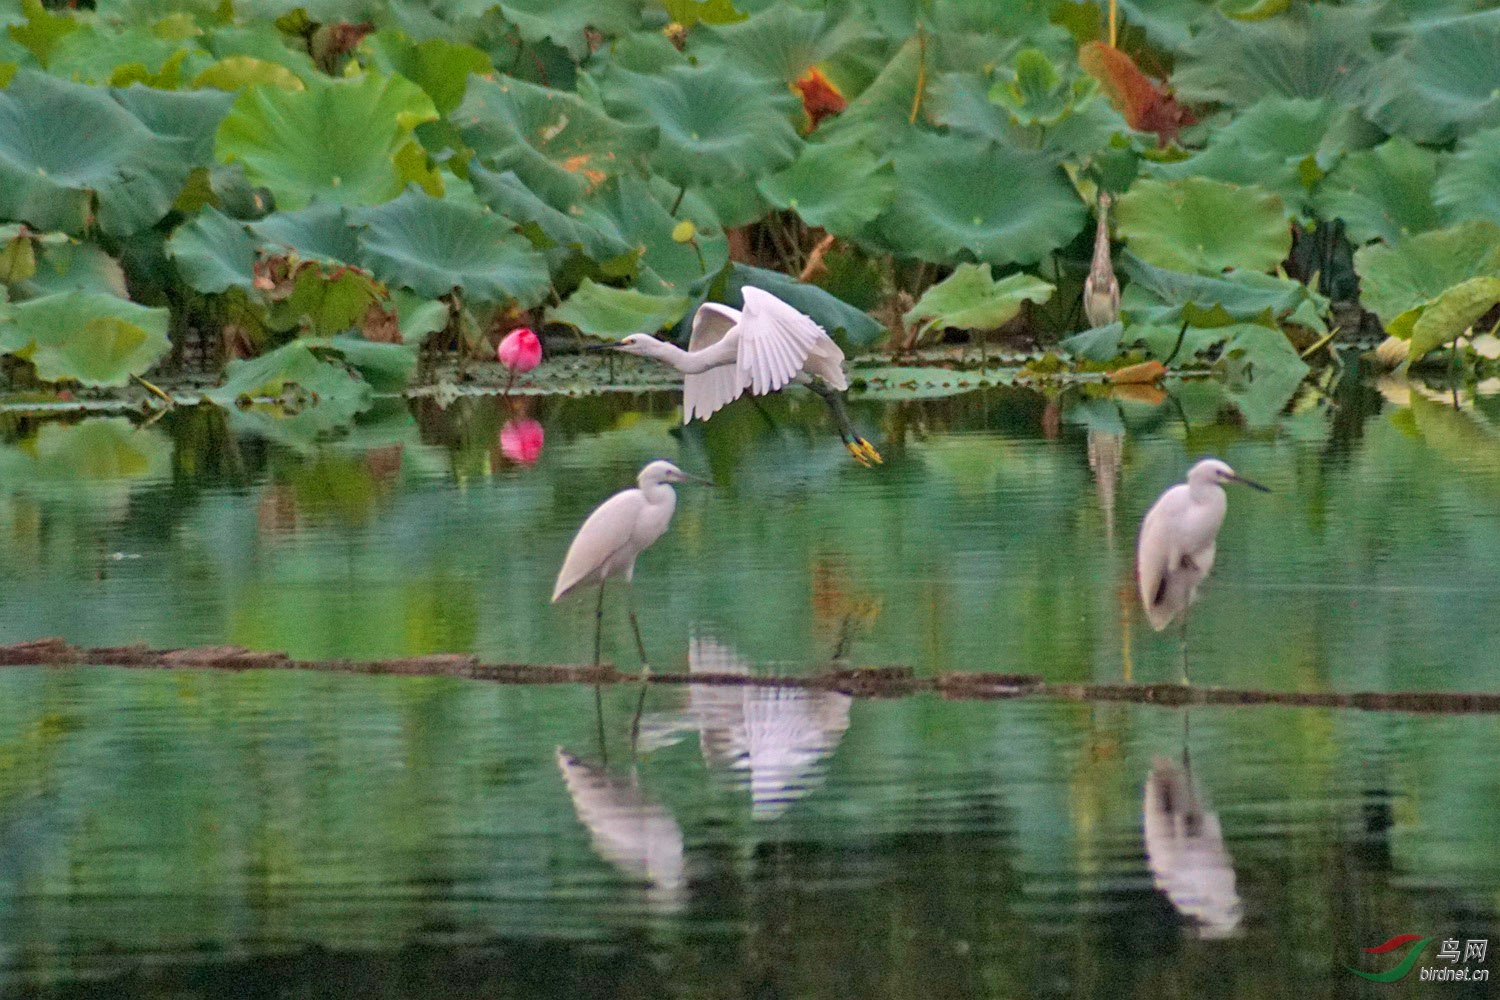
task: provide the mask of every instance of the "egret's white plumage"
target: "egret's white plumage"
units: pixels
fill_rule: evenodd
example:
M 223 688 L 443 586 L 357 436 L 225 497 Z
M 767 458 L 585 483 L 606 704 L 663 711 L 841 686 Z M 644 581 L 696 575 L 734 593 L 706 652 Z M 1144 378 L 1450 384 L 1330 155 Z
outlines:
M 600 612 L 602 616 L 603 585 L 612 577 L 622 577 L 628 583 L 632 580 L 636 557 L 664 534 L 675 510 L 676 495 L 670 484 L 703 481 L 684 472 L 670 462 L 659 460 L 646 465 L 638 475 L 637 486 L 612 495 L 590 514 L 571 543 L 556 582 L 552 598 L 553 603 L 580 586 L 596 584 L 600 587 Z M 645 656 L 633 610 L 630 615 L 643 661 Z M 596 614 L 595 659 L 599 656 L 599 620 Z
M 756 395 L 772 393 L 795 381 L 816 391 L 829 403 L 849 451 L 864 464 L 881 461 L 877 450 L 854 432 L 835 393 L 848 389 L 842 350 L 813 319 L 765 290 L 747 286 L 742 289 L 743 310 L 718 303 L 704 303 L 695 314 L 687 351 L 646 334 L 633 334 L 608 347 L 670 365 L 684 374 L 683 422 L 706 418 L 746 392 Z
M 1207 807 L 1194 784 L 1190 770 L 1164 758 L 1157 758 L 1146 782 L 1143 805 L 1143 836 L 1147 861 L 1154 882 L 1178 911 L 1194 921 L 1197 932 L 1204 937 L 1224 937 L 1235 933 L 1243 917 L 1243 906 L 1236 889 L 1236 874 L 1225 845 L 1218 816 Z
M 1213 458 L 1201 460 L 1189 471 L 1186 482 L 1171 487 L 1156 501 L 1143 520 L 1137 547 L 1137 572 L 1141 599 L 1151 625 L 1159 631 L 1184 614 L 1197 597 L 1197 588 L 1212 568 L 1216 553 L 1216 540 L 1227 509 L 1227 498 L 1221 483 L 1233 481 L 1264 491 L 1265 487 L 1239 477 L 1226 463 Z

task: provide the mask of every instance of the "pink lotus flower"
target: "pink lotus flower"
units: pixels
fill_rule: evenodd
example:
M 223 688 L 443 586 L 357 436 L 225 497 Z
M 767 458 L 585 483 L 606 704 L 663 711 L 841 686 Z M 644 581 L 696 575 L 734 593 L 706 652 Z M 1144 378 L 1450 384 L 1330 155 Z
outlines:
M 510 461 L 524 465 L 533 465 L 538 459 L 543 449 L 544 439 L 544 429 L 540 423 L 530 418 L 510 419 L 500 430 L 499 437 L 501 452 Z
M 522 327 L 512 331 L 503 338 L 497 347 L 497 360 L 514 374 L 529 372 L 538 366 L 542 358 L 542 347 L 539 339 L 531 329 Z

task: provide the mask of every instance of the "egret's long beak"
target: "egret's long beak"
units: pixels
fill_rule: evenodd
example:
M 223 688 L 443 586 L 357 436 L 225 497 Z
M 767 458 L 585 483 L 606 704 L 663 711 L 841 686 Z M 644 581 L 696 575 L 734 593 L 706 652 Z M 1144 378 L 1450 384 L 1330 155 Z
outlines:
M 594 353 L 620 349 L 620 343 L 609 343 L 605 344 L 588 345 L 584 347 L 584 352 Z
M 685 483 L 690 483 L 710 487 L 717 487 L 718 484 L 710 480 L 694 476 L 683 472 L 679 481 Z
M 1272 492 L 1269 488 L 1261 484 L 1238 475 L 1233 475 L 1226 477 L 1233 481 L 1261 492 L 1268 493 Z

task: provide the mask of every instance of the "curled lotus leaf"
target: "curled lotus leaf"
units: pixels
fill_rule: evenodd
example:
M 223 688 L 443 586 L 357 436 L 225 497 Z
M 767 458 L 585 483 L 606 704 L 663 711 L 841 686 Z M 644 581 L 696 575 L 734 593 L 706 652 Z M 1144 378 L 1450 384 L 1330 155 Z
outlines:
M 98 199 L 98 225 L 111 235 L 124 236 L 155 223 L 169 210 L 187 170 L 179 164 L 184 152 L 177 141 L 157 135 L 103 91 L 22 69 L 0 95 L 0 217 L 24 221 L 39 229 L 81 233 L 89 218 L 94 197 Z
M 780 172 L 761 178 L 757 184 L 760 191 L 776 208 L 794 211 L 810 225 L 821 227 L 838 236 L 853 237 L 888 208 L 896 196 L 896 181 L 890 165 L 858 143 L 808 143 L 795 162 Z
M 653 75 L 614 68 L 602 84 L 607 108 L 622 120 L 638 126 L 654 126 L 659 131 L 659 145 L 647 158 L 655 171 L 679 185 L 704 185 L 747 177 L 757 177 L 791 163 L 801 143 L 794 122 L 801 103 L 787 90 L 728 66 L 675 66 Z
M 242 163 L 248 179 L 271 190 L 280 208 L 303 208 L 314 196 L 344 205 L 374 204 L 397 196 L 409 178 L 400 157 L 417 125 L 438 118 L 431 99 L 414 84 L 401 77 L 369 73 L 355 79 L 309 79 L 306 91 L 289 91 L 266 85 L 249 87 L 239 95 L 215 134 L 216 150 L 220 161 Z
M 1446 228 L 1413 235 L 1392 245 L 1374 244 L 1359 249 L 1354 256 L 1354 265 L 1360 279 L 1362 304 L 1376 315 L 1391 334 L 1406 337 L 1422 309 L 1452 287 L 1471 278 L 1500 274 L 1500 225 L 1486 220 L 1472 220 Z
M 1319 184 L 1313 195 L 1313 204 L 1322 218 L 1343 218 L 1350 238 L 1357 245 L 1380 238 L 1392 244 L 1407 236 L 1440 227 L 1443 220 L 1433 195 L 1442 156 L 1397 135 L 1373 149 L 1351 153 Z M 1441 200 L 1443 189 L 1440 183 L 1436 193 Z
M 960 137 L 917 133 L 893 152 L 893 165 L 900 195 L 874 225 L 887 243 L 925 260 L 950 263 L 976 258 L 998 264 L 1036 262 L 1071 239 L 1082 229 L 1087 213 L 1060 169 L 1047 155 L 1007 145 Z
M 474 80 L 450 120 L 483 163 L 497 171 L 514 171 L 524 184 L 557 208 L 566 209 L 620 170 L 620 158 L 646 152 L 657 144 L 657 128 L 623 124 L 578 95 L 506 77 L 502 81 Z
M 1453 156 L 1446 160 L 1433 190 L 1433 197 L 1440 209 L 1452 220 L 1481 218 L 1500 223 L 1500 126 L 1479 132 L 1467 137 Z
M 376 275 L 389 282 L 435 299 L 459 287 L 468 300 L 493 303 L 514 302 L 526 307 L 538 304 L 551 288 L 545 260 L 505 218 L 470 206 L 435 198 L 413 189 L 387 204 L 354 212 L 351 219 L 359 228 L 360 257 Z
M 1164 268 L 1215 275 L 1231 268 L 1266 272 L 1277 266 L 1290 252 L 1291 236 L 1282 199 L 1253 186 L 1242 187 L 1200 177 L 1189 177 L 1172 181 L 1142 179 L 1118 199 L 1116 212 L 1117 232 L 1134 254 L 1148 263 Z
M 1409 357 L 1411 362 L 1415 362 L 1437 347 L 1450 343 L 1469 332 L 1473 325 L 1500 303 L 1500 276 L 1481 276 L 1467 279 L 1448 289 L 1426 306 L 1414 322 L 1411 331 Z
M 1446 18 L 1415 24 L 1401 46 L 1381 65 L 1369 101 L 1369 114 L 1377 124 L 1389 131 L 1425 143 L 1446 143 L 1468 132 L 1500 124 L 1500 28 L 1500 9 L 1458 17 Z
M 168 319 L 167 309 L 145 307 L 104 292 L 69 290 L 6 306 L 0 321 L 0 350 L 28 359 L 35 366 L 38 377 L 45 381 L 72 381 L 92 387 L 124 386 L 132 376 L 144 373 L 171 349 L 166 334 Z
M 539 197 L 512 171 L 497 173 L 476 164 L 470 166 L 470 180 L 480 197 L 495 211 L 519 224 L 526 235 L 541 248 L 559 247 L 578 251 L 608 271 L 614 264 L 624 268 L 619 275 L 633 274 L 637 249 L 625 240 L 611 219 L 589 204 L 580 204 L 573 213 L 560 211 Z
M 364 48 L 373 55 L 377 67 L 386 72 L 397 73 L 421 87 L 431 98 L 438 112 L 445 116 L 458 107 L 464 96 L 470 73 L 488 77 L 495 72 L 490 57 L 474 46 L 438 38 L 415 42 L 398 32 L 384 29 L 364 41 Z
M 167 241 L 167 253 L 175 261 L 179 276 L 189 287 L 206 294 L 222 293 L 235 286 L 249 291 L 253 282 L 253 268 L 256 261 L 256 243 L 243 221 L 230 218 L 210 207 L 203 210 L 193 220 L 178 227 Z
M 1054 286 L 1029 274 L 1017 273 L 996 281 L 988 264 L 961 264 L 943 281 L 929 288 L 902 319 L 908 324 L 920 324 L 923 332 L 946 327 L 971 330 L 990 330 L 1000 326 L 1017 316 L 1027 301 L 1039 304 L 1046 302 L 1056 290 Z
M 611 179 L 586 204 L 601 217 L 608 218 L 624 242 L 638 250 L 641 259 L 636 285 L 640 290 L 654 294 L 699 295 L 729 261 L 728 241 L 711 207 L 692 190 L 682 197 L 676 216 L 670 211 L 679 191 L 660 177 L 648 182 L 628 175 Z M 678 239 L 683 221 L 692 224 L 687 239 Z
M 590 336 L 612 338 L 639 332 L 652 333 L 676 324 L 686 313 L 691 302 L 685 295 L 652 295 L 635 290 L 610 287 L 585 278 L 578 288 L 560 305 L 548 310 L 547 321 L 567 324 Z

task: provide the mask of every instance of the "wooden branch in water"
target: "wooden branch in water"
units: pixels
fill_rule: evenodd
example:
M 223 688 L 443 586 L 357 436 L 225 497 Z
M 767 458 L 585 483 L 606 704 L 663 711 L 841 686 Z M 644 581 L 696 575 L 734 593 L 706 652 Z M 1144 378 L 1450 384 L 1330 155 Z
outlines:
M 1046 682 L 1037 676 L 982 672 L 951 672 L 919 678 L 910 667 L 848 667 L 833 665 L 818 673 L 800 676 L 757 676 L 733 673 L 650 673 L 648 682 L 659 685 L 689 684 L 830 690 L 860 697 L 900 697 L 928 693 L 955 700 L 995 700 L 1030 696 L 1081 703 L 1124 702 L 1170 706 L 1273 706 L 1446 714 L 1500 714 L 1500 692 L 1287 692 L 1164 684 Z M 92 648 L 76 647 L 59 638 L 49 638 L 0 646 L 0 666 L 102 666 L 157 669 L 220 670 L 288 669 L 377 675 L 442 676 L 510 684 L 638 684 L 641 675 L 619 671 L 612 665 L 554 665 L 482 662 L 473 655 L 451 654 L 375 660 L 297 660 L 278 652 L 255 652 L 236 645 L 154 650 L 143 645 Z

